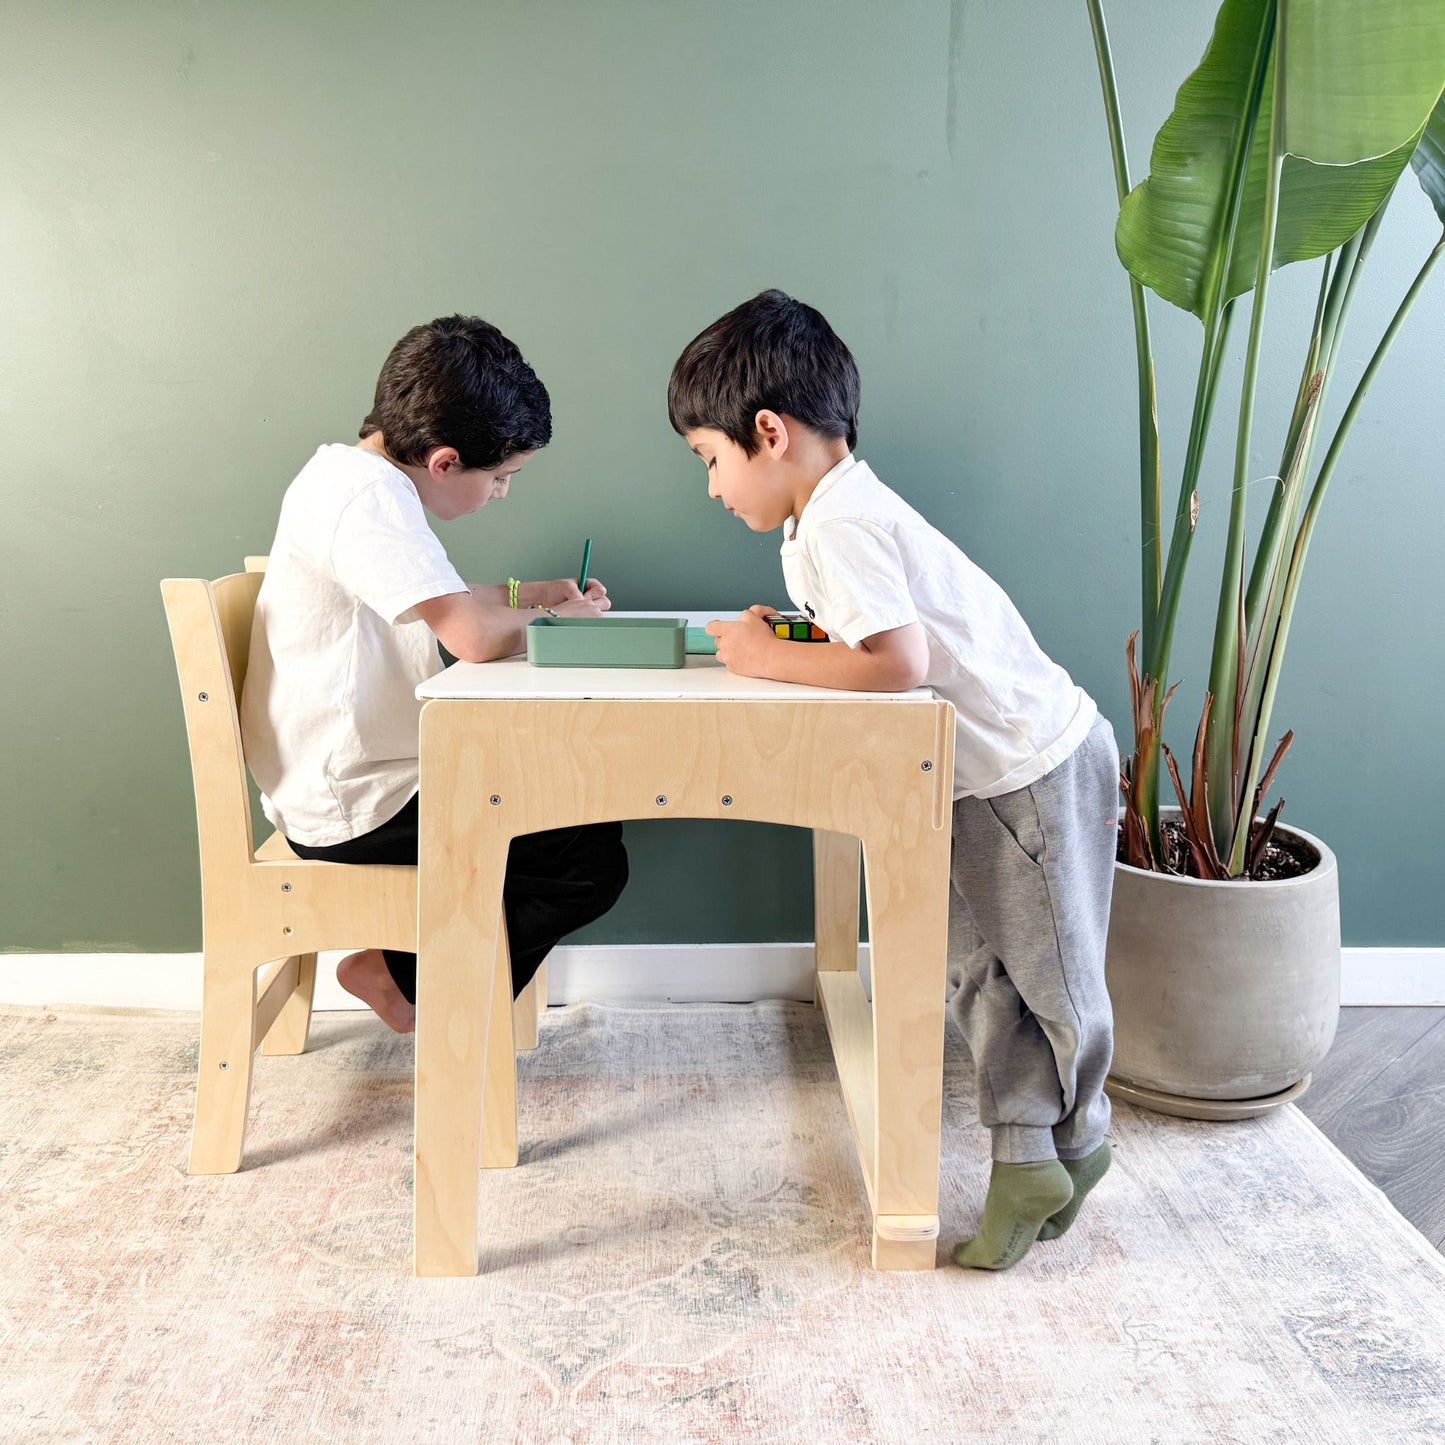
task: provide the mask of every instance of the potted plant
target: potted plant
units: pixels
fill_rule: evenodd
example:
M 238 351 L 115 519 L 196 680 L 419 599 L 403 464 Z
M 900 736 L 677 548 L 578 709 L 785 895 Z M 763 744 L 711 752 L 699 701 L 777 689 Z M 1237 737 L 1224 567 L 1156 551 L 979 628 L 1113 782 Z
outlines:
M 1339 988 L 1339 915 L 1335 857 L 1321 841 L 1279 822 L 1282 802 L 1266 799 L 1294 732 L 1268 745 L 1274 700 L 1307 552 L 1335 466 L 1366 394 L 1445 244 L 1434 245 L 1362 372 L 1316 468 L 1322 411 L 1337 370 L 1351 300 L 1394 186 L 1411 164 L 1445 225 L 1445 4 L 1425 0 L 1223 0 L 1207 50 L 1155 139 L 1148 178 L 1131 188 L 1101 0 L 1087 0 L 1099 65 L 1120 204 L 1115 247 L 1131 279 L 1138 369 L 1142 553 L 1141 626 L 1127 643 L 1135 743 L 1121 780 L 1124 800 L 1106 968 L 1117 1021 L 1111 1093 L 1164 1111 L 1211 1119 L 1260 1113 L 1301 1094 L 1335 1035 Z M 1162 738 L 1175 624 L 1200 506 L 1205 457 L 1232 320 L 1247 296 L 1249 319 L 1231 477 L 1211 480 L 1230 509 L 1210 671 L 1187 780 Z M 1319 298 L 1264 523 L 1251 555 L 1245 529 L 1255 396 L 1271 271 L 1322 258 Z M 1165 514 L 1145 289 L 1200 318 L 1203 339 L 1193 411 L 1173 511 Z M 1161 807 L 1166 775 L 1180 806 Z

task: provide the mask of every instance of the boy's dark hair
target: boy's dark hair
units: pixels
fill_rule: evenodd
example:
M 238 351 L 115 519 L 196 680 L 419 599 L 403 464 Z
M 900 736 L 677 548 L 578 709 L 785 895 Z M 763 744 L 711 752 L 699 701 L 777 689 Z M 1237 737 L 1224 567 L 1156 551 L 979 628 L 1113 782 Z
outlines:
M 765 291 L 726 314 L 690 342 L 674 366 L 668 386 L 669 419 L 677 433 L 704 427 L 719 430 L 752 457 L 758 448 L 753 418 L 761 408 L 791 416 L 827 437 L 845 437 L 850 450 L 856 445 L 860 382 L 854 358 L 819 311 L 775 289 Z
M 394 345 L 378 377 L 374 403 L 360 430 L 361 439 L 380 431 L 387 451 L 398 463 L 423 465 L 428 451 L 437 446 L 455 447 L 464 468 L 495 468 L 511 455 L 538 450 L 552 438 L 549 394 L 515 344 L 481 318 L 453 314 L 413 328 Z

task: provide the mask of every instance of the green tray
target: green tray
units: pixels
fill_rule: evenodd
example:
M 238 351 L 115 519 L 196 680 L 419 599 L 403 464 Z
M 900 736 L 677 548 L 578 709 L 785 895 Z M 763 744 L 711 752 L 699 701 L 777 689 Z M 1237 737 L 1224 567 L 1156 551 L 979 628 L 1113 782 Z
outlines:
M 703 627 L 687 627 L 686 632 L 686 650 L 688 654 L 716 656 L 717 651 L 717 639 L 709 635 Z
M 562 618 L 541 617 L 527 625 L 527 655 L 530 665 L 541 667 L 593 667 L 680 668 L 684 666 L 686 634 L 685 618 L 616 618 L 594 617 Z

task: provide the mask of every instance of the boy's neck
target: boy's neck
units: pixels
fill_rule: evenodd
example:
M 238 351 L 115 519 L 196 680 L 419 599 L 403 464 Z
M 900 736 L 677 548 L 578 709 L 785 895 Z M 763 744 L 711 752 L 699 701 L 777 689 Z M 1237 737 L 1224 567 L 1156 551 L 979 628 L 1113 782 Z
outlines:
M 809 436 L 805 434 L 798 455 L 793 456 L 797 441 L 790 443 L 788 457 L 798 479 L 793 489 L 792 522 L 796 528 L 804 509 L 822 479 L 851 454 L 845 438 Z
M 384 436 L 381 432 L 374 432 L 359 440 L 357 448 L 370 451 L 380 456 L 406 475 L 416 484 L 419 480 L 419 476 L 425 478 L 428 474 L 425 468 L 420 468 L 399 462 L 386 450 Z
M 360 439 L 356 445 L 360 449 L 371 451 L 383 457 L 394 465 L 398 465 L 386 450 L 383 434 L 379 432 L 373 432 Z

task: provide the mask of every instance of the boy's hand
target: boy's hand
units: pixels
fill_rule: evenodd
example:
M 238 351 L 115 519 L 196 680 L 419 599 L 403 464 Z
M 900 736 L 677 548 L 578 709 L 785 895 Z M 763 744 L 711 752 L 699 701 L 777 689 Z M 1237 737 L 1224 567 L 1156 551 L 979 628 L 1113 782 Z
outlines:
M 551 607 L 559 616 L 572 617 L 599 616 L 611 608 L 611 601 L 604 595 L 594 595 L 590 581 L 586 594 L 579 594 L 574 582 L 572 588 L 572 599 L 555 604 L 543 604 Z
M 741 614 L 736 622 L 715 620 L 708 623 L 705 632 L 717 640 L 717 655 L 720 662 L 733 674 L 751 677 L 770 677 L 769 660 L 777 646 L 783 645 L 763 619 L 777 613 L 775 608 L 755 604 Z
M 524 606 L 543 605 L 561 610 L 564 604 L 585 601 L 593 605 L 584 610 L 566 615 L 594 615 L 612 607 L 605 586 L 596 578 L 589 579 L 585 593 L 580 591 L 575 578 L 564 578 L 551 581 L 523 584 L 519 591 L 519 601 Z

